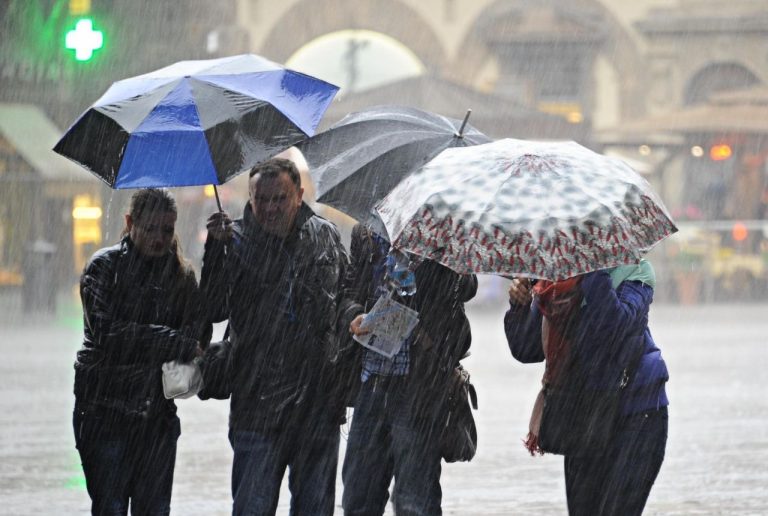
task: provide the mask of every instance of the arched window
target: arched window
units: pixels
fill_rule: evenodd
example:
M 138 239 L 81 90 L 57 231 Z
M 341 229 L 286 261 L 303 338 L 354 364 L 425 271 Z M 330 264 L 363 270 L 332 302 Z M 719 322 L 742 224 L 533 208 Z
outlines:
M 749 70 L 741 64 L 735 63 L 715 63 L 707 66 L 695 74 L 689 81 L 685 91 L 684 100 L 685 105 L 691 105 L 706 101 L 709 96 L 715 92 L 740 89 L 759 84 L 760 80 Z
M 425 69 L 424 65 L 410 49 L 397 40 L 385 34 L 368 30 L 342 30 L 323 35 L 309 42 L 297 50 L 285 63 L 289 68 L 318 77 L 341 87 L 340 95 L 356 92 L 406 78 L 423 74 Z

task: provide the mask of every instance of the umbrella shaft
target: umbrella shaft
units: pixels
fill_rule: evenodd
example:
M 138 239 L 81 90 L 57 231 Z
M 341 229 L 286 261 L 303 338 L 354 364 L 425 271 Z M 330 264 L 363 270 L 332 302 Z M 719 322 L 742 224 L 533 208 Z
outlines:
M 217 188 L 217 187 L 214 183 L 213 188 L 214 192 L 216 201 L 219 211 L 219 212 L 223 212 L 222 206 L 220 200 Z

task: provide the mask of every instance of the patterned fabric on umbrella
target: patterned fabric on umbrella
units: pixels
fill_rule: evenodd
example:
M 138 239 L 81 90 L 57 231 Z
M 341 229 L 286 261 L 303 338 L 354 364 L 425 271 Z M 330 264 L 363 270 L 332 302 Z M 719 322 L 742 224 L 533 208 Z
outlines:
M 396 187 L 376 208 L 395 246 L 437 261 L 461 273 L 487 273 L 559 280 L 595 270 L 638 261 L 643 253 L 677 230 L 665 207 L 647 182 L 622 161 L 596 153 L 574 142 L 542 142 L 505 139 L 484 145 L 447 149 Z

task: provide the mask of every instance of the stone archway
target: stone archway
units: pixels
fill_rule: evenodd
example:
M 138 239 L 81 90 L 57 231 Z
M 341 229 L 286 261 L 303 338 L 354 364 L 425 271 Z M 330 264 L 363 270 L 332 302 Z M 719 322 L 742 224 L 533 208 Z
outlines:
M 489 5 L 476 19 L 473 29 L 469 31 L 456 58 L 451 66 L 453 78 L 466 81 L 470 78 L 475 77 L 494 56 L 485 41 L 485 28 L 494 21 L 517 10 L 526 10 L 547 8 L 575 16 L 582 19 L 590 14 L 599 20 L 604 26 L 601 34 L 604 40 L 604 50 L 598 55 L 605 58 L 615 70 L 619 81 L 620 110 L 622 118 L 630 118 L 642 115 L 645 111 L 644 98 L 645 81 L 643 71 L 642 58 L 626 29 L 621 24 L 610 10 L 598 0 L 497 0 Z
M 303 0 L 294 5 L 275 23 L 260 50 L 265 55 L 279 62 L 283 62 L 305 44 L 325 34 L 346 29 L 364 29 L 379 32 L 394 38 L 414 52 L 430 73 L 439 73 L 446 64 L 446 53 L 434 31 L 419 13 L 397 0 L 368 0 L 364 2 L 355 0 Z
M 685 105 L 690 105 L 706 101 L 710 94 L 722 91 L 741 89 L 760 84 L 760 79 L 748 68 L 739 62 L 726 62 L 710 63 L 692 74 L 686 83 L 683 100 Z

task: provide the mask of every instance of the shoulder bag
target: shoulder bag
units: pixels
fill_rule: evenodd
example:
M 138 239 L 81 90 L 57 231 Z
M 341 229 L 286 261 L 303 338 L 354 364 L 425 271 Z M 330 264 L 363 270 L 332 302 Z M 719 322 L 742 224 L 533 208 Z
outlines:
M 629 363 L 620 373 L 613 384 L 605 387 L 591 386 L 584 380 L 586 373 L 581 365 L 576 361 L 571 362 L 558 385 L 546 385 L 542 388 L 543 408 L 538 438 L 538 447 L 543 452 L 575 457 L 584 456 L 599 456 L 605 453 L 617 428 L 621 414 L 621 401 L 624 391 L 636 369 L 642 356 L 641 336 L 629 339 L 629 345 L 637 345 L 637 350 Z
M 471 461 L 475 455 L 477 447 L 477 430 L 472 411 L 473 407 L 477 411 L 477 395 L 474 387 L 470 382 L 470 374 L 460 365 L 454 369 L 451 380 L 447 400 L 447 416 L 440 437 L 441 457 L 448 463 L 464 461 Z

